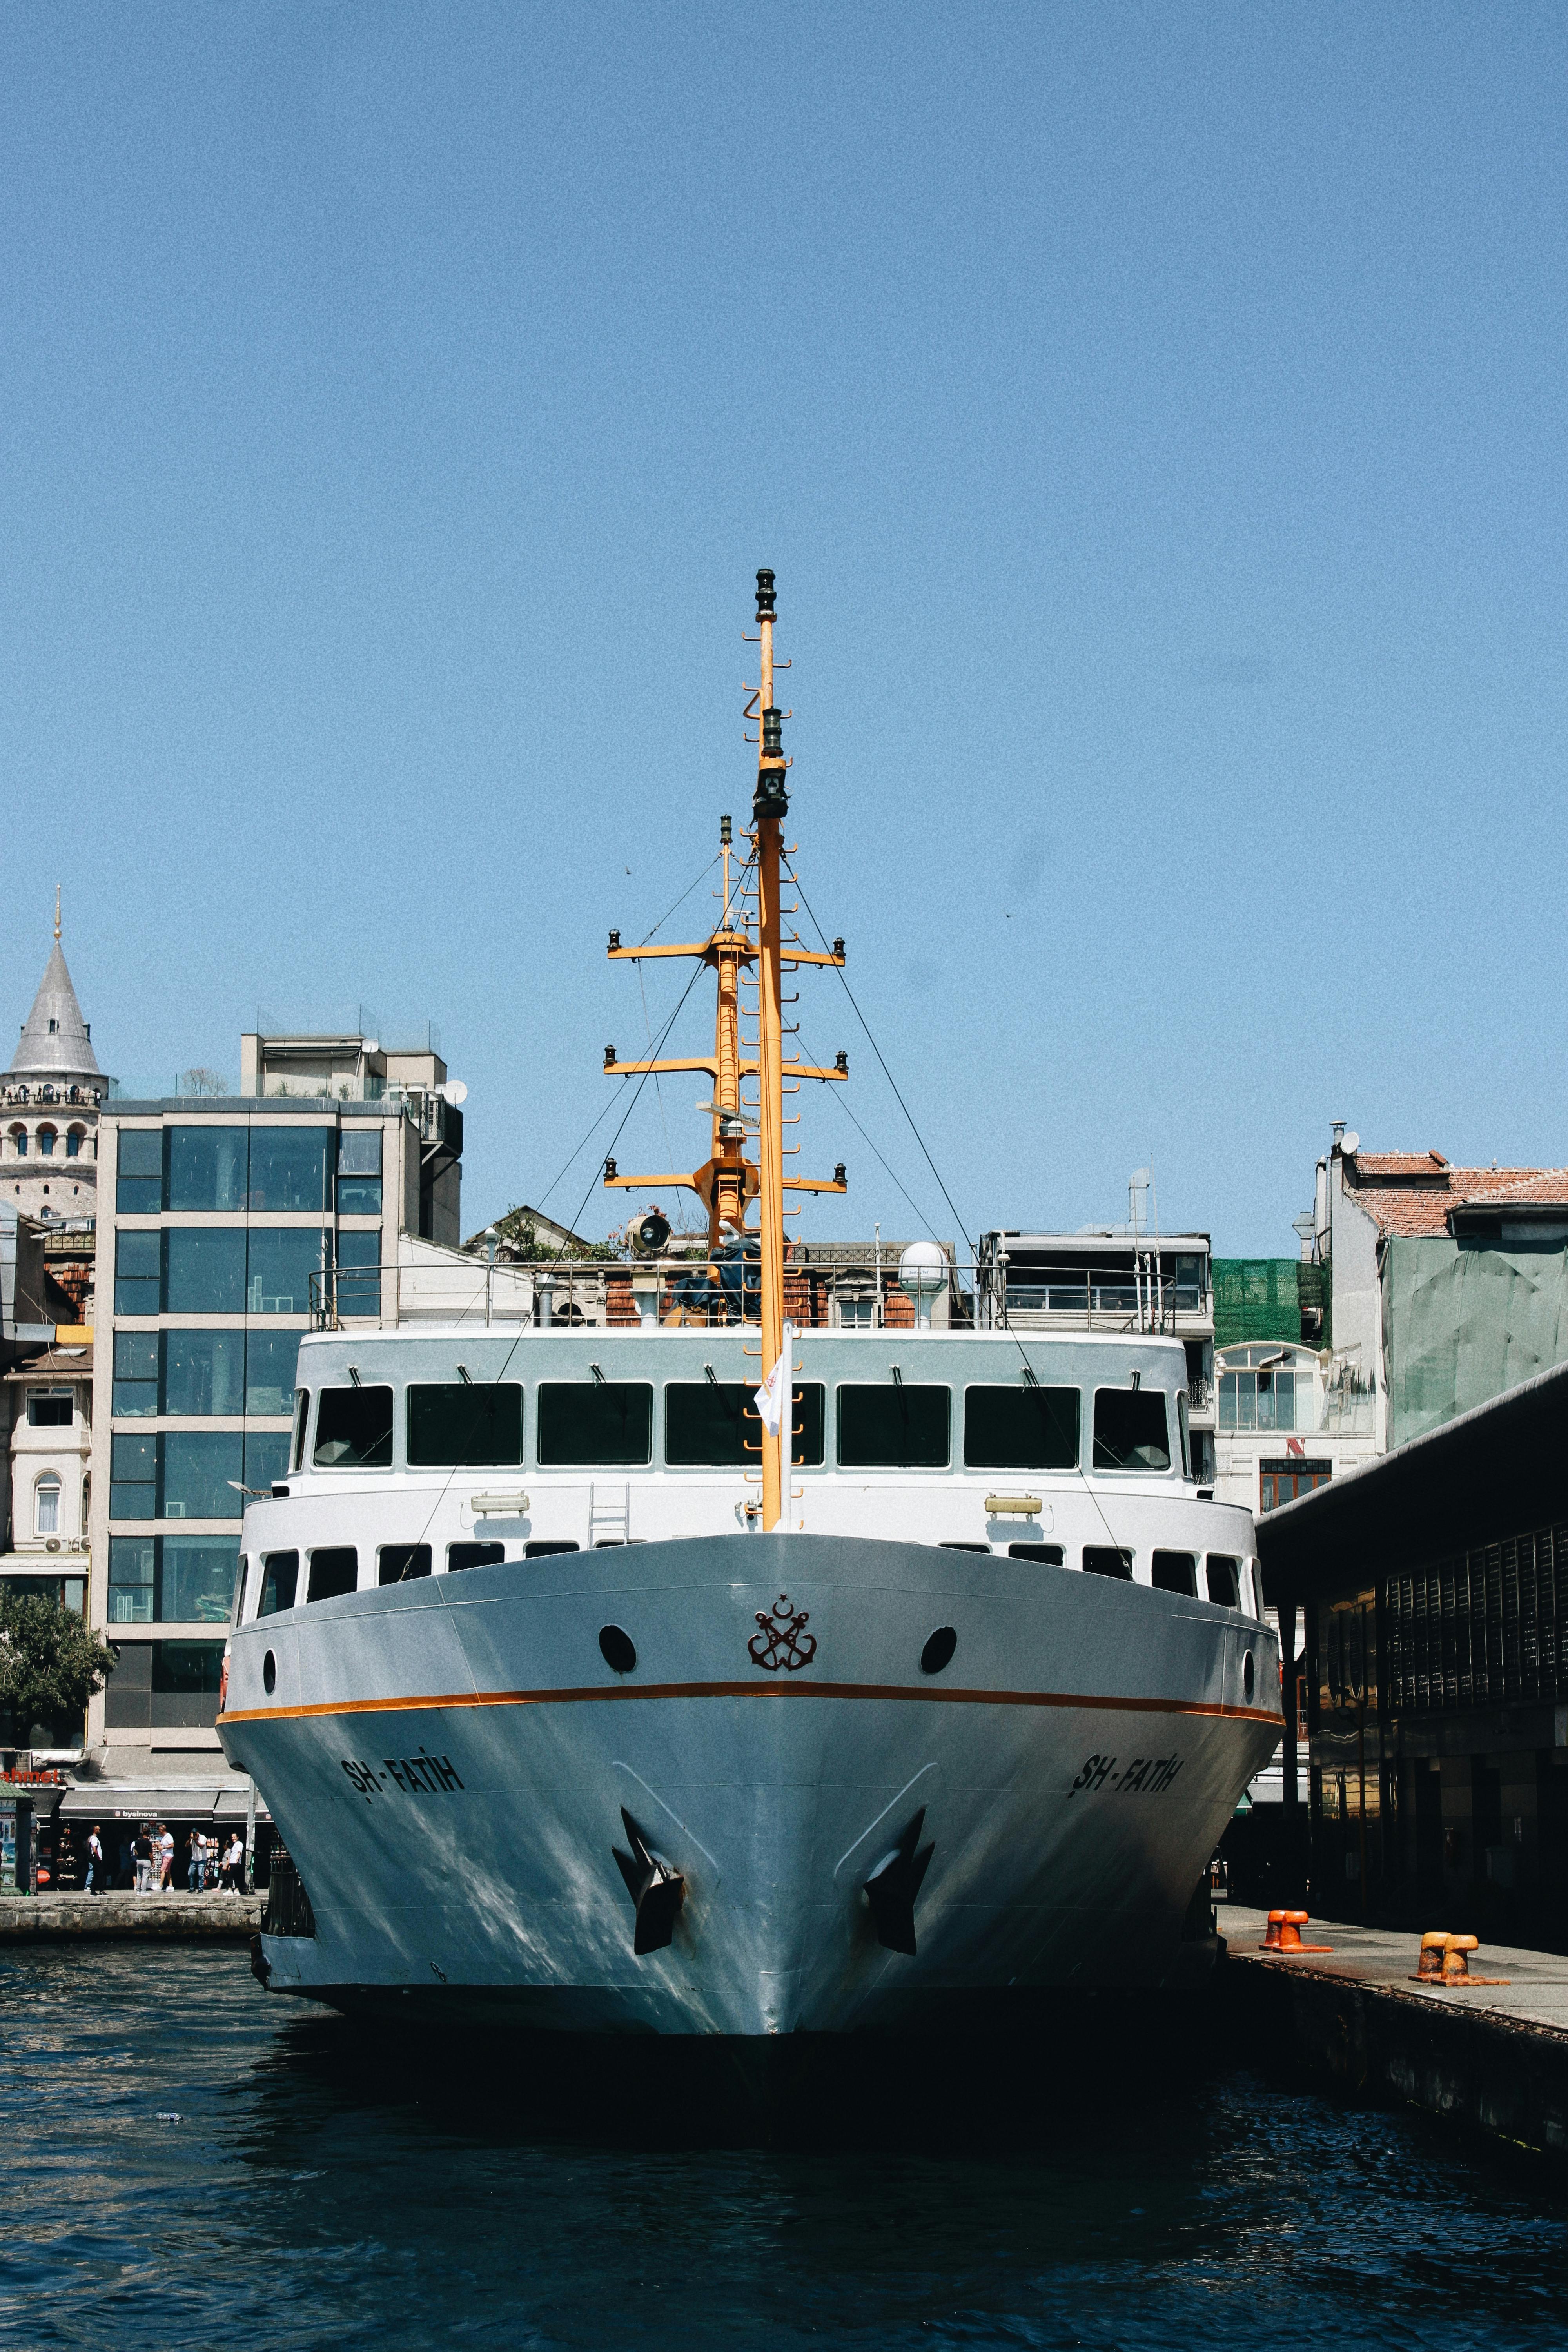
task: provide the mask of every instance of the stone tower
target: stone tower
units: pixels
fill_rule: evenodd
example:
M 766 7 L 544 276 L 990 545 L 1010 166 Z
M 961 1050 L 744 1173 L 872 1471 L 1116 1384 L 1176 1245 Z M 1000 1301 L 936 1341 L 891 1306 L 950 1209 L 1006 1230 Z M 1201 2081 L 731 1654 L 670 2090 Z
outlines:
M 107 1097 L 110 1081 L 100 1069 L 61 949 L 58 893 L 54 941 L 38 991 L 8 1069 L 0 1077 L 0 1199 L 41 1223 L 96 1217 L 97 1127 L 100 1103 Z

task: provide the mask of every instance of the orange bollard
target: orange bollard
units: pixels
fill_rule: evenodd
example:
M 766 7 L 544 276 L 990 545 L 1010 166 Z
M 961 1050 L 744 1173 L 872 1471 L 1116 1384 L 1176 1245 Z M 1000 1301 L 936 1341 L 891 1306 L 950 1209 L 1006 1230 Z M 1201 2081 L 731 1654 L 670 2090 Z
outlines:
M 1282 1910 L 1270 1910 L 1268 1915 L 1267 1933 L 1262 1949 L 1279 1949 L 1280 1942 L 1281 1928 L 1285 1915 Z
M 1420 1982 L 1440 1980 L 1444 1970 L 1444 1956 L 1448 1938 L 1447 1931 L 1428 1931 L 1422 1936 L 1417 1973 L 1413 1980 Z
M 1286 1911 L 1282 1916 L 1278 1950 L 1283 1956 L 1309 1953 L 1330 1953 L 1333 1948 L 1325 1945 L 1302 1943 L 1300 1929 L 1309 1924 L 1310 1915 L 1305 1909 Z

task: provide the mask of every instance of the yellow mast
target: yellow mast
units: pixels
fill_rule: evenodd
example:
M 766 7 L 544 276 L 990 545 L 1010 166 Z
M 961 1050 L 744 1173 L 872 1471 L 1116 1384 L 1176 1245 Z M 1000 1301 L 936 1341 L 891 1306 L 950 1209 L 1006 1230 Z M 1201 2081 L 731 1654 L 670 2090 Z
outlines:
M 611 961 L 698 957 L 715 970 L 718 984 L 713 1052 L 709 1055 L 621 1061 L 614 1046 L 605 1046 L 605 1073 L 617 1076 L 671 1072 L 703 1072 L 712 1079 L 710 1157 L 696 1171 L 622 1176 L 612 1160 L 605 1161 L 605 1186 L 627 1191 L 668 1185 L 694 1191 L 708 1208 L 710 1254 L 720 1248 L 726 1229 L 755 1231 L 760 1244 L 761 1370 L 765 1379 L 783 1349 L 785 1191 L 842 1193 L 847 1189 L 841 1166 L 831 1180 L 784 1179 L 784 1079 L 847 1080 L 847 1056 L 841 1052 L 831 1068 L 784 1058 L 782 976 L 785 965 L 843 966 L 842 940 L 828 953 L 812 952 L 784 935 L 782 901 L 783 821 L 788 811 L 781 711 L 773 703 L 774 574 L 758 571 L 756 594 L 761 649 L 759 761 L 752 811 L 759 918 L 754 940 L 732 904 L 731 819 L 721 819 L 722 908 L 719 925 L 705 942 L 623 948 L 618 930 L 609 933 Z M 793 1415 L 786 1408 L 779 1441 L 763 1440 L 763 1528 L 775 1528 L 783 1515 Z M 754 1059 L 742 1052 L 740 1032 L 740 979 L 747 963 L 757 969 L 759 1002 L 758 1048 Z M 759 1080 L 758 1151 L 755 1162 L 747 1158 L 741 1081 L 754 1075 Z M 760 1230 L 743 1226 L 752 1200 L 759 1202 Z
M 782 739 L 783 714 L 773 704 L 773 635 L 775 593 L 772 571 L 758 571 L 756 598 L 760 636 L 760 745 L 753 812 L 758 908 L 759 1160 L 762 1368 L 765 1379 L 783 1352 L 784 1294 L 782 919 L 780 905 L 782 822 L 788 810 Z M 778 1443 L 763 1442 L 763 1532 L 773 1530 L 780 1521 L 793 1408 L 786 1402 Z M 786 1400 L 789 1396 L 792 1368 L 785 1367 Z

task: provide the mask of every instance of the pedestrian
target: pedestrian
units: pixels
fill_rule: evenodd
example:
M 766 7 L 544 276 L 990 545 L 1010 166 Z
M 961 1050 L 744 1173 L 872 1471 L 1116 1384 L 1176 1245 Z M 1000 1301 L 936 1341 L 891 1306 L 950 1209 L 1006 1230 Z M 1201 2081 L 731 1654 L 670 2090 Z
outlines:
M 197 1831 L 195 1840 L 196 1852 L 195 1867 L 195 1886 L 198 1893 L 206 1892 L 208 1871 L 214 1853 L 214 1842 L 208 1841 L 203 1832 Z
M 237 1893 L 244 1893 L 245 1845 L 237 1829 L 231 1840 L 227 1854 L 228 1880 L 231 1890 Z
M 173 1891 L 174 1855 L 174 1841 L 172 1831 L 165 1825 L 162 1825 L 158 1844 L 161 1863 L 159 1884 L 161 1891 Z
M 88 1860 L 86 1878 L 87 1890 L 93 1895 L 102 1894 L 105 1860 L 99 1824 L 94 1824 L 90 1830 L 88 1844 Z
M 194 1830 L 187 1836 L 187 1866 L 186 1873 L 187 1891 L 193 1895 L 197 1892 L 201 1849 L 201 1832 Z
M 135 1875 L 135 1891 L 140 1895 L 152 1892 L 153 1858 L 153 1843 L 146 1829 L 142 1827 L 139 1830 L 133 1843 Z

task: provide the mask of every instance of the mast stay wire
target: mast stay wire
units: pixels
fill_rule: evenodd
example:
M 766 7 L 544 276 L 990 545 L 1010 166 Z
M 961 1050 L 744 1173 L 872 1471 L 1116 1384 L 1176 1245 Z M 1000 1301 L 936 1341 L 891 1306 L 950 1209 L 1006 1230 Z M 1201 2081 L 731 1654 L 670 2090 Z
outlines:
M 977 1255 L 976 1246 L 971 1240 L 967 1229 L 936 1166 L 848 983 L 842 966 L 834 966 L 865 1034 L 937 1182 L 944 1200 L 971 1251 L 972 1258 Z M 1113 1549 L 1122 1551 L 1126 1549 L 1119 1544 L 1098 1495 L 1080 1462 L 1075 1467 L 1086 1492 L 1092 1503 Z M 827 940 L 805 889 L 786 857 L 784 863 L 805 908 L 822 948 L 826 951 Z M 1017 1347 L 1024 1364 L 1033 1381 L 1037 1376 L 1020 1335 L 1014 1331 L 1009 1324 L 1005 1328 Z M 866 1139 L 911 1207 L 915 1206 L 909 1194 L 868 1135 Z M 842 1108 L 848 1110 L 847 1102 Z
M 957 1208 L 851 989 L 841 963 L 833 965 L 844 990 L 932 1174 L 972 1256 L 975 1254 L 975 1245 L 969 1234 L 966 1222 Z M 808 915 L 824 951 L 827 950 L 827 940 L 792 864 L 785 858 L 783 862 Z

